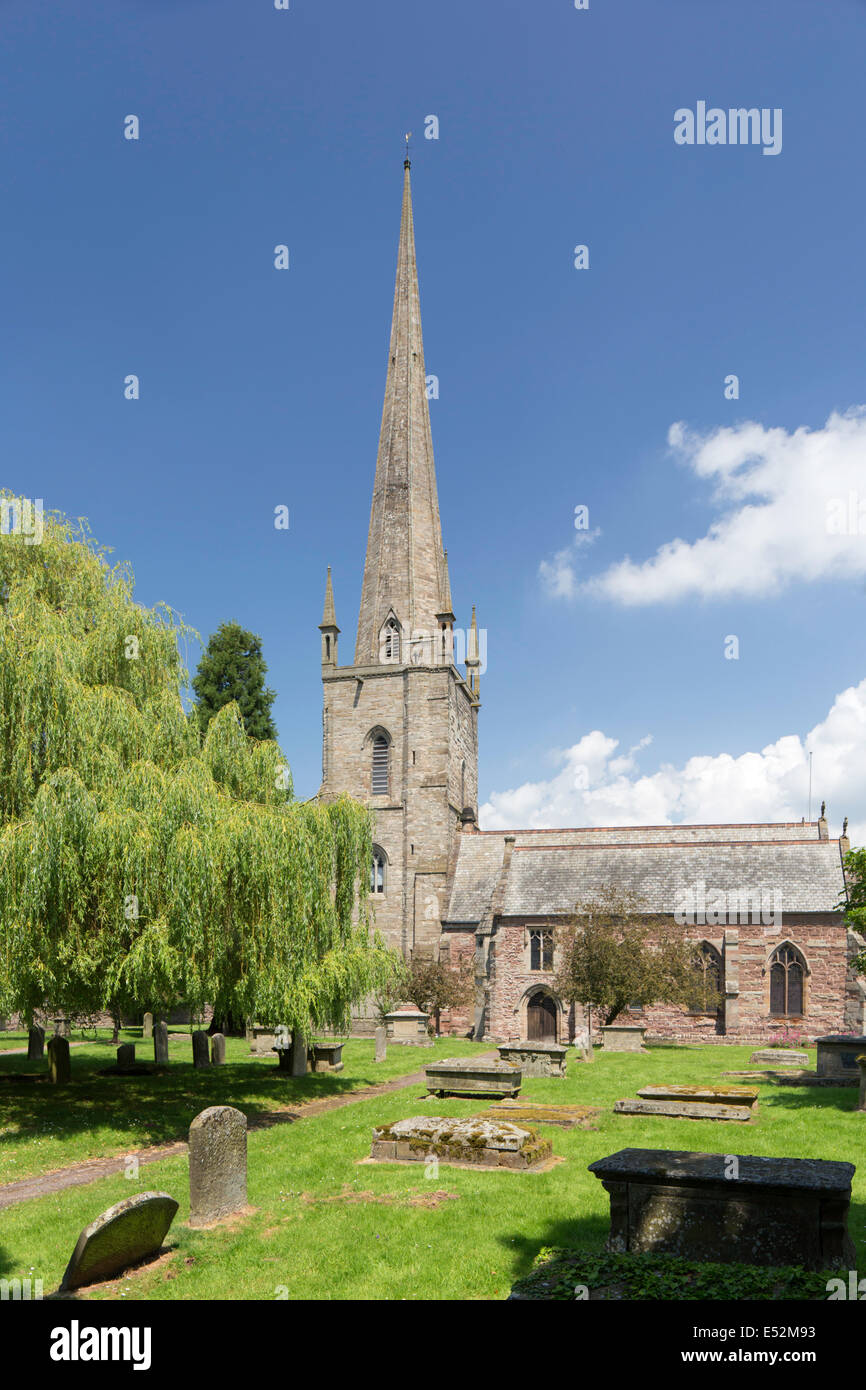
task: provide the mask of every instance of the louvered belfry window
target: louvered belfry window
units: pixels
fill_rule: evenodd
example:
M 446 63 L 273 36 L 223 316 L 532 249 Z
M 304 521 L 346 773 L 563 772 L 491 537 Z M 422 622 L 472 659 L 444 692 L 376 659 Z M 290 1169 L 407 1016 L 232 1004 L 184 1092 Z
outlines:
M 383 735 L 377 735 L 373 742 L 372 773 L 372 792 L 374 796 L 387 795 L 389 790 L 389 746 L 388 741 Z

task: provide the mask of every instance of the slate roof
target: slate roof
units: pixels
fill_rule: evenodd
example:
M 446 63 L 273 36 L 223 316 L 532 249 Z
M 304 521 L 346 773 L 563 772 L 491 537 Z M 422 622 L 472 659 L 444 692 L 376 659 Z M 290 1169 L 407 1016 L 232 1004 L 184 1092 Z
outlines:
M 539 916 L 568 914 L 578 901 L 590 899 L 610 880 L 640 895 L 650 911 L 672 913 L 682 905 L 682 895 L 698 883 L 706 884 L 706 894 L 747 892 L 768 910 L 774 906 L 784 914 L 834 911 L 844 886 L 839 841 L 817 839 L 817 825 L 791 825 L 620 827 L 616 828 L 515 832 L 513 851 L 497 912 L 503 916 Z M 444 924 L 479 923 L 489 911 L 503 868 L 506 831 L 462 835 Z

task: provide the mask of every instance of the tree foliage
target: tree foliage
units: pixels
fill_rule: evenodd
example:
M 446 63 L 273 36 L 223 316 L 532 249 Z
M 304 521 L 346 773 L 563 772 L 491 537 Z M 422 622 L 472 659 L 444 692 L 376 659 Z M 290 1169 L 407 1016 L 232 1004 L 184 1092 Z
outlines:
M 417 951 L 412 953 L 405 967 L 403 995 L 406 1000 L 415 1004 L 418 1009 L 432 1016 L 436 1033 L 440 1032 L 442 1010 L 467 1007 L 474 998 L 474 969 L 471 961 L 463 961 L 456 965 L 441 959 L 435 959 Z
M 185 999 L 195 1010 L 209 1001 L 221 1013 L 285 1022 L 291 1029 L 348 1028 L 351 1005 L 381 985 L 391 972 L 390 955 L 370 929 L 367 898 L 372 841 L 369 813 L 345 797 L 327 805 L 295 802 L 284 775 L 285 759 L 276 743 L 247 736 L 236 704 L 227 704 L 213 717 L 203 738 L 184 712 L 180 693 L 185 676 L 178 643 L 189 631 L 164 604 L 148 609 L 134 602 L 132 572 L 108 561 L 83 524 L 46 516 L 41 544 L 16 534 L 0 535 L 0 1013 L 61 1006 L 70 1014 Z
M 609 882 L 591 899 L 577 904 L 573 916 L 558 929 L 561 962 L 554 987 L 563 999 L 601 1014 L 607 1025 L 632 1004 L 674 1003 L 704 1009 L 716 1008 L 719 996 L 706 993 L 703 974 L 697 971 L 697 945 L 686 936 L 687 929 L 670 918 L 650 913 L 638 894 Z
M 265 687 L 266 664 L 263 658 L 261 639 L 234 622 L 223 623 L 211 637 L 201 658 L 191 685 L 197 697 L 195 713 L 201 732 L 205 733 L 211 720 L 217 712 L 233 701 L 238 705 L 246 733 L 259 740 L 274 740 L 276 733 L 270 710 L 276 693 Z
M 850 927 L 862 935 L 866 935 L 866 847 L 848 851 L 844 860 L 848 898 L 839 905 L 845 912 L 846 919 Z M 852 962 L 854 969 L 861 974 L 866 974 L 866 951 L 862 951 Z

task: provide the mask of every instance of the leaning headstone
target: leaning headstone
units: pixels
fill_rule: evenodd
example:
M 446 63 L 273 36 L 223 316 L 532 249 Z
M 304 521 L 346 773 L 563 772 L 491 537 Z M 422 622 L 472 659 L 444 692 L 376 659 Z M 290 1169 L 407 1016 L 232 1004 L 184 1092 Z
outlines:
M 387 1050 L 386 1030 L 384 1026 L 378 1026 L 375 1031 L 375 1057 L 374 1059 L 377 1064 L 386 1060 Z
M 220 1065 L 225 1064 L 226 1056 L 226 1041 L 225 1036 L 221 1033 L 215 1033 L 211 1039 L 211 1056 L 210 1060 L 212 1065 Z
M 155 1063 L 158 1065 L 163 1065 L 168 1063 L 168 1030 L 165 1021 L 159 1021 L 154 1027 L 153 1033 L 154 1053 Z
M 305 1076 L 307 1072 L 307 1049 L 305 1041 L 302 1035 L 294 1032 L 291 1050 L 291 1073 L 293 1077 Z
M 104 1212 L 82 1231 L 60 1285 L 60 1291 L 72 1290 L 118 1274 L 148 1256 L 158 1253 L 179 1205 L 168 1193 L 138 1193 L 118 1203 Z
M 135 1043 L 126 1043 L 121 1045 L 117 1049 L 117 1064 L 118 1068 L 127 1068 L 135 1066 Z
M 143 1028 L 142 1035 L 144 1040 L 148 1040 L 152 1038 L 154 1024 L 152 1012 L 145 1012 L 143 1018 Z
M 243 1113 L 229 1106 L 214 1106 L 203 1111 L 192 1122 L 189 1132 L 190 1227 L 207 1226 L 245 1208 L 247 1204 L 247 1120 Z
M 28 1061 L 39 1060 L 43 1057 L 44 1053 L 45 1037 L 45 1031 L 41 1026 L 35 1025 L 29 1029 L 27 1059 Z
M 192 1036 L 193 1064 L 197 1068 L 204 1068 L 210 1066 L 209 1049 L 209 1041 L 207 1033 L 203 1031 L 193 1031 Z
M 70 1081 L 71 1075 L 69 1042 L 66 1038 L 55 1036 L 48 1041 L 48 1057 L 50 1081 L 55 1084 L 62 1084 Z

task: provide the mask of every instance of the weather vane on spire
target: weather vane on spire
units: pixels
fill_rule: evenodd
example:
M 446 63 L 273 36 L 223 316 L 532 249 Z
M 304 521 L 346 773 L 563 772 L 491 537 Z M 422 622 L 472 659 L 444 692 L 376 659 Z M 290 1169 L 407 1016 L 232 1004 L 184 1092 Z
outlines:
M 410 141 L 412 133 L 409 132 L 405 134 L 406 150 L 405 167 L 409 167 L 410 163 Z

